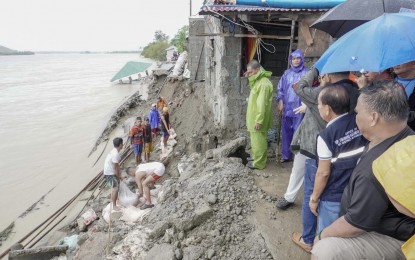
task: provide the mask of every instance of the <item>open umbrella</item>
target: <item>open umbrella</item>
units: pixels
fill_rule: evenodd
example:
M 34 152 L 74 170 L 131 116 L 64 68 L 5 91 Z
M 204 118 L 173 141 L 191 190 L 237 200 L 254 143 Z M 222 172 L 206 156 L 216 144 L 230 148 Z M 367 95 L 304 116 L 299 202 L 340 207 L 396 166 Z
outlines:
M 398 13 L 401 8 L 415 9 L 415 0 L 349 0 L 329 10 L 311 25 L 310 27 L 326 32 L 335 38 L 339 38 L 346 33 L 360 25 L 376 18 L 385 13 Z
M 111 82 L 136 74 L 143 72 L 152 65 L 149 63 L 138 62 L 130 61 L 131 62 L 127 62 L 122 68 L 111 80 Z
M 322 74 L 345 71 L 365 71 L 380 72 L 391 67 L 411 61 L 415 59 L 415 13 L 397 13 L 395 14 L 385 14 L 356 28 L 343 36 L 330 46 L 315 64 L 321 75 Z

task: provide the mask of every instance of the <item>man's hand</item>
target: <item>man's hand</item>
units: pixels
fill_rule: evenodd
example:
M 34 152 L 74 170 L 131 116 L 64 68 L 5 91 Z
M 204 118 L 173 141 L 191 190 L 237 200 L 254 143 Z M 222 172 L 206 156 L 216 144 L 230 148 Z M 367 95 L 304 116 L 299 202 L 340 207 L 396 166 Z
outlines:
M 314 240 L 314 244 L 312 245 L 316 245 L 320 240 L 317 235 Z
M 309 205 L 311 212 L 316 216 L 318 216 L 318 201 L 313 201 L 310 197 Z
M 255 123 L 254 129 L 256 130 L 260 130 L 262 126 L 261 124 L 257 123 Z
M 307 107 L 306 106 L 304 103 L 301 103 L 301 106 L 298 107 L 293 110 L 294 113 L 297 114 L 302 113 L 304 114 Z
M 277 107 L 278 108 L 278 112 L 281 113 L 283 110 L 283 104 L 282 100 L 279 100 Z

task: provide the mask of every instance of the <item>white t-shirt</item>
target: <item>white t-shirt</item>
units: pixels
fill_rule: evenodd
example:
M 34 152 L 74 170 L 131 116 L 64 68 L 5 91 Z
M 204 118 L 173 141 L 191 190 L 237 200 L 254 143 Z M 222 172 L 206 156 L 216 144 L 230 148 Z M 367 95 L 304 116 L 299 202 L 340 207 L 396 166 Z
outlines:
M 318 135 L 317 142 L 317 154 L 319 158 L 319 160 L 331 160 L 332 158 L 332 153 L 323 139 L 319 136 Z M 340 118 L 348 114 L 349 113 L 345 113 L 335 118 L 329 122 L 328 123 L 326 127 L 326 128 Z
M 115 163 L 120 163 L 121 159 L 121 157 L 117 149 L 115 148 L 113 148 L 113 149 L 107 156 L 105 160 L 104 167 L 104 175 L 115 175 L 115 171 L 114 166 Z
M 318 135 L 317 142 L 317 153 L 320 161 L 321 160 L 331 160 L 332 158 L 332 153 L 323 139 L 319 136 Z
M 152 173 L 156 173 L 157 175 L 161 177 L 164 173 L 165 171 L 165 167 L 162 163 L 158 162 L 153 162 L 149 163 L 143 163 L 138 166 L 136 172 L 146 172 L 147 175 L 151 175 Z

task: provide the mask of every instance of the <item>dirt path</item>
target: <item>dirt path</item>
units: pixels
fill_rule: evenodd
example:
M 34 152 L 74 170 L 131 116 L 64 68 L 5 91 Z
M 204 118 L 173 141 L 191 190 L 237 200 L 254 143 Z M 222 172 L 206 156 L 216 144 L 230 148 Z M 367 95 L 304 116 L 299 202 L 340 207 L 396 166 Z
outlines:
M 301 201 L 302 193 L 297 200 L 294 206 L 285 211 L 278 210 L 275 206 L 275 201 L 284 194 L 288 183 L 292 165 L 292 163 L 280 164 L 276 164 L 275 159 L 269 161 L 266 169 L 261 171 L 255 171 L 255 185 L 272 198 L 272 203 L 266 196 L 257 207 L 252 217 L 252 220 L 259 230 L 265 241 L 270 252 L 275 260 L 280 260 L 290 259 L 303 260 L 310 259 L 310 255 L 306 253 L 294 244 L 291 240 L 291 234 L 295 231 L 301 231 Z

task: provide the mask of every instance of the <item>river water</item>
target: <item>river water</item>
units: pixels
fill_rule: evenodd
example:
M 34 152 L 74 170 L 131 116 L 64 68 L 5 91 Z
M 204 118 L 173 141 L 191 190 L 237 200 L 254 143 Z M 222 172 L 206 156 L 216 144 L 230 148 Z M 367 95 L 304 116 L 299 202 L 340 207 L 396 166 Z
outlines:
M 92 167 L 97 156 L 87 157 L 97 138 L 101 133 L 111 115 L 120 104 L 143 86 L 138 83 L 120 85 L 108 82 L 112 77 L 127 61 L 146 61 L 137 54 L 38 54 L 29 56 L 0 56 L 0 204 L 0 231 L 17 219 L 28 219 L 28 224 L 26 228 L 30 228 L 58 209 L 83 188 L 102 168 L 102 164 Z M 44 196 L 47 195 L 35 207 L 35 212 L 19 218 L 23 212 Z

